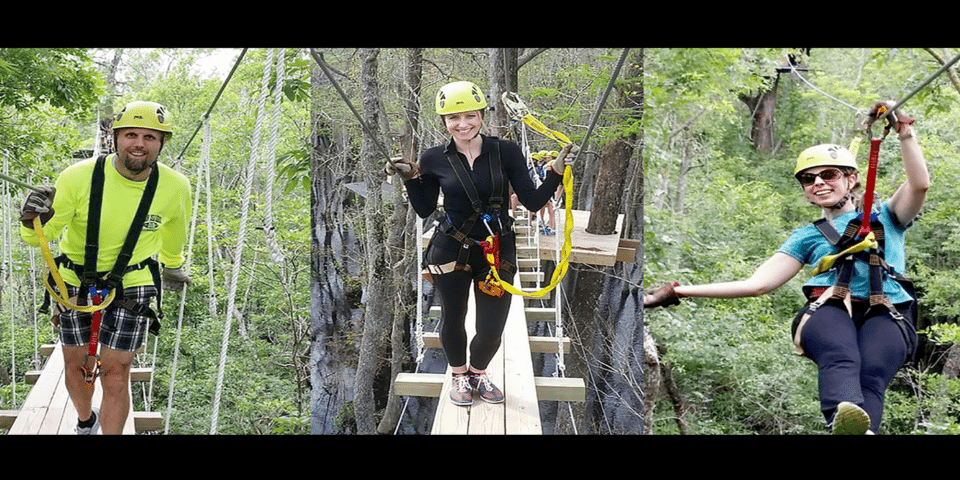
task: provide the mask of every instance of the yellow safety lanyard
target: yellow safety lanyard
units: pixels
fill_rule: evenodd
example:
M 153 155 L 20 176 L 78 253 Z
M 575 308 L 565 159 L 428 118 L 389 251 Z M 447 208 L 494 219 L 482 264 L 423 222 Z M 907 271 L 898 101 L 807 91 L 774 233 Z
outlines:
M 485 281 L 481 282 L 480 289 L 495 295 L 501 289 L 515 295 L 534 298 L 540 298 L 554 289 L 562 280 L 568 270 L 573 224 L 572 206 L 573 202 L 573 176 L 571 167 L 567 165 L 564 169 L 562 181 L 565 195 L 565 201 L 564 242 L 561 248 L 560 257 L 549 284 L 540 290 L 533 292 L 525 292 L 517 288 L 500 278 L 498 271 L 499 261 L 499 240 L 487 224 L 490 235 L 485 242 L 481 242 L 490 271 Z M 511 92 L 505 92 L 501 98 L 512 118 L 522 121 L 536 131 L 552 139 L 564 146 L 572 142 L 566 136 L 559 132 L 550 129 L 532 115 L 518 94 Z
M 510 293 L 526 297 L 539 298 L 551 291 L 558 285 L 568 271 L 569 257 L 572 248 L 570 239 L 573 228 L 572 201 L 573 180 L 570 166 L 565 166 L 563 178 L 563 185 L 566 197 L 564 231 L 564 243 L 561 249 L 560 258 L 554 271 L 550 282 L 546 287 L 534 292 L 523 292 L 500 278 L 497 268 L 499 264 L 499 238 L 492 232 L 485 242 L 481 242 L 490 271 L 487 278 L 486 283 L 498 286 Z M 489 287 L 481 286 L 481 290 Z
M 565 135 L 555 130 L 549 128 L 533 116 L 517 93 L 509 92 L 505 92 L 501 97 L 503 102 L 511 116 L 515 120 L 521 121 L 534 130 L 558 142 L 562 146 L 572 143 Z
M 49 283 L 49 279 L 45 279 L 43 283 L 45 287 L 53 299 L 66 308 L 83 312 L 94 312 L 105 309 L 113 300 L 116 294 L 115 289 L 111 290 L 104 300 L 99 305 L 79 305 L 72 302 L 67 298 L 67 287 L 61 276 L 44 234 L 41 220 L 38 216 L 33 219 L 34 229 L 46 264 L 58 290 L 54 290 Z M 64 292 L 62 296 L 57 292 Z

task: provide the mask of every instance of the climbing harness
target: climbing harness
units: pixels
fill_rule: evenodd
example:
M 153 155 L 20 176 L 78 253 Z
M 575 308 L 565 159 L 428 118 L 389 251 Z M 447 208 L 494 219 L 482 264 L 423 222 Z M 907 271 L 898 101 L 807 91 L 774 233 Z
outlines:
M 134 265 L 128 265 L 137 244 L 159 181 L 159 167 L 152 168 L 129 230 L 113 268 L 105 272 L 97 272 L 97 258 L 99 250 L 99 233 L 103 196 L 106 155 L 101 155 L 95 162 L 88 211 L 84 265 L 77 265 L 64 254 L 53 258 L 48 246 L 39 217 L 34 217 L 33 226 L 50 272 L 44 284 L 48 293 L 40 310 L 47 313 L 51 297 L 64 308 L 92 313 L 92 323 L 88 353 L 82 368 L 86 384 L 90 387 L 98 375 L 100 363 L 98 351 L 100 327 L 103 311 L 115 302 L 117 306 L 151 318 L 150 333 L 159 334 L 159 319 L 163 317 L 160 305 L 161 292 L 159 264 L 154 258 L 148 258 Z M 150 269 L 157 292 L 157 312 L 133 299 L 123 299 L 122 278 L 127 273 L 144 268 Z M 80 280 L 77 303 L 69 301 L 67 288 L 58 271 L 61 265 L 74 271 Z M 55 281 L 58 291 L 50 285 L 50 279 Z M 90 304 L 80 303 L 81 299 L 89 299 Z
M 883 226 L 873 208 L 874 189 L 879 158 L 879 146 L 897 119 L 887 106 L 879 105 L 875 119 L 866 121 L 865 129 L 870 139 L 867 180 L 863 204 L 858 216 L 849 222 L 843 234 L 839 235 L 827 219 L 820 219 L 813 224 L 830 243 L 841 250 L 836 254 L 824 257 L 813 270 L 814 276 L 835 268 L 837 272 L 837 280 L 833 286 L 820 288 L 805 287 L 804 292 L 810 300 L 798 316 L 794 329 L 794 340 L 797 355 L 804 354 L 799 340 L 801 327 L 812 314 L 829 300 L 842 301 L 849 315 L 853 316 L 850 286 L 857 260 L 864 261 L 869 267 L 869 289 L 868 310 L 879 306 L 886 307 L 901 330 L 908 347 L 913 351 L 913 337 L 909 334 L 915 328 L 897 309 L 883 290 L 883 276 L 887 275 L 899 283 L 914 300 L 912 318 L 916 318 L 916 297 L 912 281 L 897 272 L 883 260 Z M 888 121 L 881 138 L 872 137 L 871 130 L 873 120 L 887 117 Z M 912 123 L 908 116 L 906 123 Z
M 499 241 L 500 235 L 508 232 L 512 234 L 513 219 L 509 216 L 501 217 L 505 196 L 505 183 L 503 175 L 499 142 L 496 142 L 496 148 L 490 150 L 491 195 L 486 203 L 481 200 L 468 171 L 456 153 L 448 151 L 447 158 L 449 164 L 465 191 L 470 201 L 473 212 L 458 229 L 452 224 L 447 216 L 436 221 L 436 232 L 451 237 L 463 246 L 459 250 L 457 259 L 442 265 L 424 265 L 424 275 L 442 274 L 454 271 L 470 271 L 469 256 L 471 247 L 477 245 L 486 250 L 492 248 L 495 242 L 499 258 Z M 489 244 L 470 238 L 469 235 L 478 221 L 482 221 L 492 236 Z M 492 282 L 493 278 L 489 274 L 487 279 L 480 282 L 481 291 L 496 296 L 502 296 L 502 290 Z M 511 269 L 515 267 L 510 261 L 496 262 L 496 268 Z M 499 233 L 494 234 L 489 223 L 496 220 Z

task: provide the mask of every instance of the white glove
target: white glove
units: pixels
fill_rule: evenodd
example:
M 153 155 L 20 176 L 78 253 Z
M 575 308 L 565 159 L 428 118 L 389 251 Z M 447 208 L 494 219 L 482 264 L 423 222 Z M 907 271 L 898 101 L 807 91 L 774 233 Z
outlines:
M 579 147 L 572 143 L 563 147 L 559 153 L 557 158 L 550 163 L 551 168 L 558 174 L 563 175 L 566 166 L 572 166 L 573 163 L 579 151 Z
M 384 167 L 384 171 L 389 177 L 399 172 L 400 176 L 405 180 L 409 180 L 415 178 L 419 175 L 419 169 L 417 164 L 403 159 L 393 159 L 393 163 L 388 162 Z
M 190 278 L 186 275 L 180 267 L 172 268 L 164 267 L 162 274 L 162 285 L 165 290 L 172 291 L 182 291 L 184 286 L 190 284 L 191 282 Z

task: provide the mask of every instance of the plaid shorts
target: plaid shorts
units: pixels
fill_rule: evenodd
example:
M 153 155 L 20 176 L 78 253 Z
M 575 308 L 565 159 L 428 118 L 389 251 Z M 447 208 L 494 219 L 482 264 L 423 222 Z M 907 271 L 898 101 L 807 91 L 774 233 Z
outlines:
M 99 341 L 100 345 L 122 351 L 134 351 L 140 347 L 149 329 L 152 318 L 145 315 L 139 315 L 127 309 L 112 304 L 102 311 Z M 83 346 L 89 343 L 93 313 L 68 309 L 59 315 L 59 327 L 61 342 L 67 346 Z M 149 306 L 152 298 L 158 294 L 156 287 L 152 285 L 147 285 L 127 288 L 123 290 L 123 299 L 135 299 L 137 303 Z M 70 299 L 78 294 L 79 288 L 67 284 Z

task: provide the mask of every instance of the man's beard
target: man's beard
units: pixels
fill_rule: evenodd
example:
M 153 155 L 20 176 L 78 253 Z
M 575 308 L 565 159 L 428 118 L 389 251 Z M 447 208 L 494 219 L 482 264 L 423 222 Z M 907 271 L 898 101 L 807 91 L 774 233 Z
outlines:
M 120 159 L 126 169 L 134 174 L 139 174 L 151 167 L 156 162 L 156 157 L 145 156 L 141 157 L 135 157 L 126 153 L 120 154 Z

